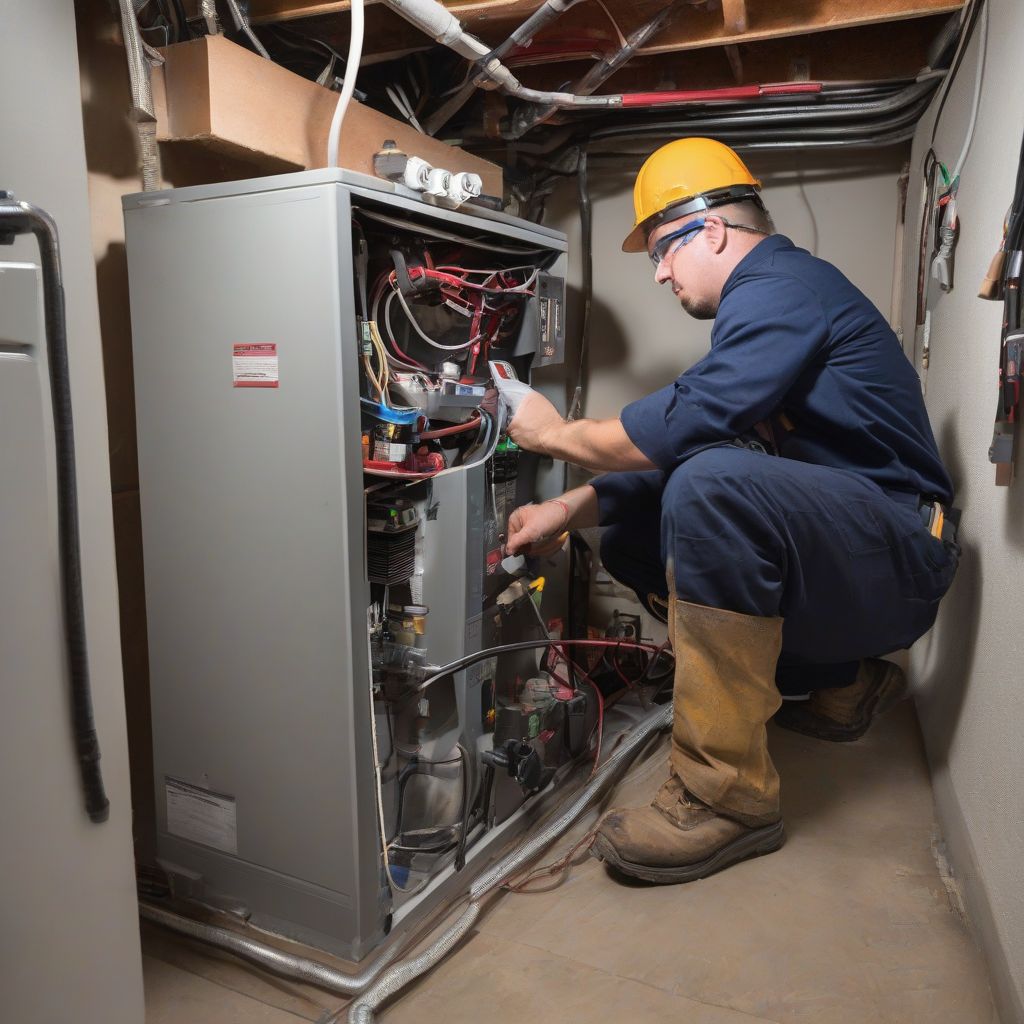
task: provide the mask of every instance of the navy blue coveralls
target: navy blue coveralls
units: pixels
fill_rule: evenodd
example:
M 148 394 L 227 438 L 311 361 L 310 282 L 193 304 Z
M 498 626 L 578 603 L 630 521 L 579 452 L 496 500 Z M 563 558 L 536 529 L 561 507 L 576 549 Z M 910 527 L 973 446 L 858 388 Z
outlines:
M 759 243 L 735 268 L 726 283 L 712 331 L 710 352 L 671 384 L 623 409 L 620 419 L 630 439 L 659 469 L 651 471 L 611 473 L 594 479 L 604 534 L 600 552 L 606 569 L 645 600 L 652 594 L 666 597 L 666 569 L 671 566 L 678 596 L 685 601 L 751 615 L 784 617 L 783 646 L 776 681 L 784 695 L 853 682 L 860 659 L 907 647 L 930 628 L 956 568 L 956 546 L 931 536 L 919 510 L 923 501 L 952 502 L 952 483 L 940 459 L 923 404 L 918 377 L 878 309 L 835 268 L 778 234 Z M 771 420 L 779 458 L 730 443 L 738 437 L 755 437 L 755 424 Z

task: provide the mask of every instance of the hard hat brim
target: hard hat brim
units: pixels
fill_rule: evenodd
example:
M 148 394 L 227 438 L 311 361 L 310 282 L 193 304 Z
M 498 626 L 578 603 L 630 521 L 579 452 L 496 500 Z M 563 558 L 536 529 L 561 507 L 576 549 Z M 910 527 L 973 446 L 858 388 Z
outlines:
M 646 251 L 646 242 L 647 232 L 643 223 L 634 226 L 623 242 L 621 248 L 623 252 L 630 253 L 634 253 Z

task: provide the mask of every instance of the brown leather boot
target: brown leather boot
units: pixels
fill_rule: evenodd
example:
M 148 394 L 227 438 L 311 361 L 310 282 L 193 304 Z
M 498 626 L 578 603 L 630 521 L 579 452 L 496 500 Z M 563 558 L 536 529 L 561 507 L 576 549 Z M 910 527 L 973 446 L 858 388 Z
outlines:
M 904 674 L 898 665 L 879 659 L 865 659 L 861 664 L 855 681 L 848 686 L 815 690 L 807 701 L 785 703 L 773 719 L 779 726 L 821 739 L 837 742 L 849 742 L 857 739 L 865 733 L 874 718 L 898 702 L 907 691 Z
M 782 820 L 760 827 L 751 827 L 716 812 L 686 791 L 682 782 L 673 775 L 660 789 L 650 807 L 610 811 L 603 817 L 590 853 L 624 873 L 647 881 L 666 884 L 692 881 L 706 876 L 748 857 L 774 851 L 782 845 L 784 836 Z
M 591 852 L 624 873 L 659 883 L 683 882 L 702 877 L 750 856 L 778 849 L 784 838 L 779 802 L 779 778 L 768 753 L 765 724 L 781 703 L 773 678 L 781 645 L 782 619 L 747 616 L 670 599 L 670 627 L 676 658 L 671 766 L 672 775 L 648 808 L 609 811 L 599 824 Z

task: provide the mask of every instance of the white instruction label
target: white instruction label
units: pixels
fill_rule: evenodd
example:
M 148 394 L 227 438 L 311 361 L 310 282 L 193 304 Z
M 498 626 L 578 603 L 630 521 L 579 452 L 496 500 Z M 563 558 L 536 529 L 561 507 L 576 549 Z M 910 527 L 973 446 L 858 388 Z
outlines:
M 167 810 L 167 827 L 170 834 L 232 854 L 237 854 L 237 833 L 236 802 L 233 797 L 213 792 L 170 777 L 165 777 L 165 786 Z
M 232 359 L 233 387 L 279 388 L 279 367 L 276 343 L 261 343 L 259 344 L 234 344 Z

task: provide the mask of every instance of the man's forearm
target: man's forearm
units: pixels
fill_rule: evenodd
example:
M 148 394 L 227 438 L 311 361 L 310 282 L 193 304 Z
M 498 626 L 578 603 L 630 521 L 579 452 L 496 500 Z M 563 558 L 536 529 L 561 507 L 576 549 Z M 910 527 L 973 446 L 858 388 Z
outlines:
M 592 527 L 598 525 L 600 516 L 598 499 L 595 489 L 589 483 L 560 495 L 556 500 L 567 507 L 567 519 L 563 529 L 570 530 Z
M 543 438 L 544 453 L 554 458 L 597 472 L 652 469 L 657 467 L 633 444 L 618 418 L 606 420 L 593 420 L 585 419 L 553 424 L 544 431 Z

